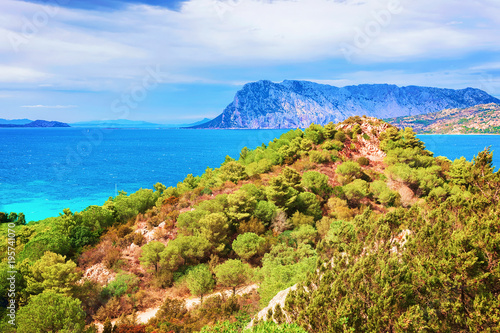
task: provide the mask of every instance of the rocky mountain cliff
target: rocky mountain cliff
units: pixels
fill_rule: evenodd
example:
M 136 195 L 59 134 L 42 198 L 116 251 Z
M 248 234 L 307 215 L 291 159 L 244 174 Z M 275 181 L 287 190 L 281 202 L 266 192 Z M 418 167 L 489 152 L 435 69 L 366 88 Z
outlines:
M 355 115 L 364 115 L 382 118 L 389 118 L 416 115 L 439 111 L 444 109 L 469 107 L 480 104 L 500 103 L 499 99 L 492 97 L 482 90 L 470 88 L 458 90 L 413 86 L 401 87 L 385 84 L 347 86 L 342 88 L 305 81 L 284 81 L 278 84 L 266 80 L 246 84 L 236 95 L 232 103 L 227 106 L 223 113 L 211 121 L 193 128 L 300 128 L 308 127 L 311 123 L 325 124 L 331 121 L 338 122 Z

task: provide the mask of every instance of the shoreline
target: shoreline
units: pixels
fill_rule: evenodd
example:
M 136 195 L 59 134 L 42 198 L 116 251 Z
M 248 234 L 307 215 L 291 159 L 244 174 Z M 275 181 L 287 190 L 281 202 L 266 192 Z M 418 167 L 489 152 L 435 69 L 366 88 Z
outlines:
M 456 133 L 458 134 L 454 133 L 416 133 L 416 135 L 468 135 L 487 136 L 496 136 L 500 135 L 500 133 L 496 134 L 497 133 Z

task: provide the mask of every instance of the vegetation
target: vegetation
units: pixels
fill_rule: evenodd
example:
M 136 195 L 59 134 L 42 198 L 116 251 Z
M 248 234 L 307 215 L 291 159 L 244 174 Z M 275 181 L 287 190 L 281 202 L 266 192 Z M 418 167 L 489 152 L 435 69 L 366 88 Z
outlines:
M 141 190 L 130 195 L 121 192 L 102 206 L 91 206 L 80 212 L 63 211 L 60 216 L 26 224 L 22 214 L 0 213 L 1 226 L 14 222 L 17 236 L 15 244 L 9 244 L 5 233 L 1 236 L 0 289 L 3 304 L 7 304 L 10 271 L 16 271 L 15 302 L 20 306 L 17 319 L 17 332 L 91 332 L 93 321 L 105 322 L 105 332 L 243 332 L 249 320 L 279 292 L 295 285 L 296 289 L 288 294 L 284 308 L 277 306 L 269 310 L 271 321 L 257 323 L 246 332 L 431 332 L 500 331 L 500 226 L 499 221 L 500 173 L 493 170 L 491 150 L 485 149 L 470 162 L 463 158 L 453 161 L 433 156 L 410 128 L 400 130 L 374 118 L 352 117 L 339 124 L 312 125 L 304 131 L 297 128 L 255 149 L 243 148 L 237 161 L 227 156 L 220 168 L 208 169 L 200 176 L 189 175 L 174 188 L 156 184 L 154 190 Z M 162 303 L 157 315 L 147 323 L 137 323 L 136 312 L 150 308 L 154 302 Z M 0 309 L 0 330 L 12 332 L 6 307 Z M 183 300 L 191 295 L 202 298 L 202 303 L 188 309 Z M 255 283 L 260 288 L 242 297 L 236 289 Z M 9 264 L 7 246 L 15 247 L 17 255 L 14 270 Z M 381 148 L 372 155 L 364 155 L 367 146 Z M 231 295 L 210 293 L 227 288 Z M 115 326 L 108 319 L 118 319 Z

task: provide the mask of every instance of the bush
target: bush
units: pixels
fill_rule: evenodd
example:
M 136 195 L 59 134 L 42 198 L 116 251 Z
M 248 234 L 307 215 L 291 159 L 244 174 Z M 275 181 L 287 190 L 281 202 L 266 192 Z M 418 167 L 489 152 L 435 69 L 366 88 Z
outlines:
M 324 126 L 324 132 L 325 138 L 329 139 L 333 139 L 336 133 L 337 132 L 335 128 L 335 124 L 332 122 L 330 122 Z
M 326 163 L 330 161 L 331 161 L 331 159 L 330 154 L 325 151 L 311 151 L 309 154 L 309 156 L 310 162 L 315 163 Z
M 115 247 L 110 247 L 112 248 L 109 248 L 104 257 L 103 261 L 106 268 L 111 269 L 118 263 L 121 258 L 121 252 L 119 248 Z
M 329 210 L 329 215 L 338 219 L 345 220 L 349 220 L 353 218 L 355 214 L 354 213 L 349 207 L 346 200 L 342 200 L 342 199 L 335 197 L 333 197 L 328 200 L 327 205 L 327 206 Z
M 249 259 L 261 252 L 265 243 L 265 238 L 261 237 L 254 233 L 249 232 L 244 234 L 238 235 L 237 239 L 233 241 L 232 246 L 233 249 L 239 257 L 246 261 L 251 260 Z
M 113 333 L 146 333 L 146 327 L 145 325 L 137 324 L 118 324 L 113 328 Z
M 335 133 L 334 139 L 339 141 L 343 143 L 344 142 L 345 142 L 347 137 L 346 136 L 345 132 L 341 130 L 340 130 Z
M 322 214 L 321 206 L 321 202 L 320 202 L 315 194 L 308 192 L 304 192 L 297 195 L 296 206 L 297 210 L 302 213 L 306 215 L 311 216 L 316 220 L 321 218 Z
M 310 226 L 314 225 L 315 220 L 313 216 L 306 215 L 302 213 L 299 212 L 295 212 L 290 218 L 289 220 L 290 224 L 291 224 L 296 228 L 303 226 Z
M 80 333 L 84 331 L 85 321 L 85 313 L 81 308 L 81 301 L 52 291 L 47 291 L 32 297 L 27 305 L 19 309 L 17 318 L 17 332 L 21 333 L 42 332 L 69 332 Z
M 118 228 L 117 233 L 118 238 L 123 238 L 132 232 L 133 230 L 129 227 L 125 225 L 123 225 Z
M 135 275 L 129 274 L 121 273 L 116 276 L 114 280 L 110 282 L 107 286 L 102 289 L 101 296 L 104 298 L 119 297 L 128 292 L 129 293 L 139 284 L 139 279 Z
M 263 221 L 264 225 L 268 226 L 272 220 L 272 219 L 276 213 L 277 209 L 276 205 L 273 203 L 268 201 L 262 200 L 257 203 L 254 213 L 254 216 Z
M 319 144 L 323 142 L 324 140 L 324 130 L 322 126 L 314 124 L 311 124 L 305 131 L 305 138 L 309 139 L 315 143 L 315 144 Z
M 399 194 L 389 189 L 384 181 L 377 180 L 370 184 L 370 191 L 378 202 L 385 205 L 390 205 L 394 204 Z
M 316 266 L 317 255 L 315 250 L 311 246 L 304 244 L 299 244 L 297 248 L 290 247 L 282 243 L 274 246 L 269 253 L 265 254 L 262 262 L 261 275 L 263 280 L 258 292 L 261 296 L 261 305 L 266 305 L 278 292 L 287 288 L 301 281 L 304 281 L 308 273 L 313 272 Z
M 220 169 L 221 173 L 220 175 L 223 180 L 228 180 L 236 184 L 239 182 L 237 181 L 243 180 L 248 178 L 248 176 L 245 170 L 245 167 L 239 163 L 234 161 L 232 161 L 225 163 Z
M 319 172 L 315 171 L 308 171 L 303 174 L 302 181 L 302 185 L 309 190 L 314 193 L 318 195 L 323 196 L 327 195 L 331 190 L 331 188 L 328 183 L 328 176 Z
M 362 177 L 362 171 L 360 166 L 357 162 L 347 161 L 338 166 L 336 170 L 338 181 L 343 185 L 347 184 L 358 178 Z
M 343 149 L 344 148 L 344 144 L 340 141 L 336 140 L 331 140 L 333 141 L 328 141 L 324 143 L 321 147 L 323 149 L 330 150 L 334 150 L 339 151 Z
M 363 156 L 357 159 L 357 163 L 362 166 L 368 166 L 370 164 L 370 160 L 367 158 Z
M 353 203 L 357 203 L 358 202 L 369 195 L 369 186 L 367 182 L 361 179 L 357 179 L 350 183 L 344 186 L 344 192 L 349 201 Z

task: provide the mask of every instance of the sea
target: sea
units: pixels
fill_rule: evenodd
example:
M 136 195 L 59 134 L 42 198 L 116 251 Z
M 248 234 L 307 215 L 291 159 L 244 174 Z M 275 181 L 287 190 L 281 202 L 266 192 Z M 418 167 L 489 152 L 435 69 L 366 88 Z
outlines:
M 2 128 L 0 134 L 0 212 L 24 212 L 28 221 L 60 215 L 65 207 L 78 212 L 91 205 L 101 205 L 111 196 L 116 196 L 119 190 L 131 193 L 141 188 L 151 188 L 159 182 L 167 186 L 174 186 L 185 178 L 187 174 L 201 175 L 207 167 L 217 168 L 228 155 L 238 160 L 241 149 L 246 146 L 251 149 L 273 140 L 288 130 L 202 130 L 180 129 L 93 129 L 71 128 Z M 494 165 L 500 166 L 500 136 L 492 135 L 420 135 L 419 137 L 436 156 L 445 156 L 451 160 L 465 156 L 469 161 L 480 151 L 489 146 L 499 152 L 494 158 Z

